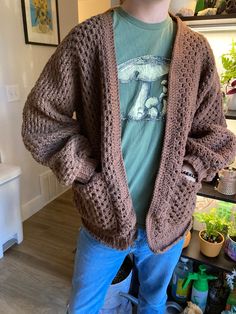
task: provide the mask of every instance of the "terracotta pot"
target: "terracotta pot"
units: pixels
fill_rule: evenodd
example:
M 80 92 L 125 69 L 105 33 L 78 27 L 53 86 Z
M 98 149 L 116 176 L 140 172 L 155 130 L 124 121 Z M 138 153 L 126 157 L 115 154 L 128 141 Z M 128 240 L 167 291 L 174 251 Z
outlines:
M 236 242 L 228 235 L 225 242 L 224 252 L 233 260 L 236 261 Z
M 189 230 L 185 237 L 185 240 L 183 245 L 183 249 L 187 247 L 188 247 L 189 244 L 191 239 L 191 233 Z
M 221 233 L 217 232 L 221 235 L 222 238 L 222 241 L 219 243 L 211 243 L 205 240 L 201 237 L 201 233 L 206 230 L 203 230 L 199 231 L 200 246 L 200 250 L 203 255 L 210 257 L 214 257 L 218 256 L 222 247 L 224 243 L 224 237 Z

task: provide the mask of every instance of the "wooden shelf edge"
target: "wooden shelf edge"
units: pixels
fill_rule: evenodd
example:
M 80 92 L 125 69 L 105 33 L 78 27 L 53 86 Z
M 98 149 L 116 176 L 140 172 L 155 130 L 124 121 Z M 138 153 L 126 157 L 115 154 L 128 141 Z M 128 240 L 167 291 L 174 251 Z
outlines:
M 236 14 L 228 14 L 226 15 L 218 15 L 200 16 L 180 17 L 181 20 L 187 25 L 194 30 L 198 32 L 202 32 L 223 31 L 235 31 L 236 29 Z
M 228 110 L 226 114 L 225 115 L 226 120 L 227 119 L 236 120 L 236 110 Z
M 226 20 L 232 18 L 236 18 L 236 13 L 231 13 L 233 14 L 221 14 L 213 15 L 197 16 L 198 15 L 190 16 L 179 16 L 181 20 L 186 21 L 197 21 L 218 20 Z

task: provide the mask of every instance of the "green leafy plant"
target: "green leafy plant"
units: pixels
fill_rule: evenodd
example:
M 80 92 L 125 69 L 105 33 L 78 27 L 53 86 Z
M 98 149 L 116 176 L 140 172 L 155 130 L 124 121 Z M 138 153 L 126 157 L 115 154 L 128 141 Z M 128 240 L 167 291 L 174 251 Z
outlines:
M 231 221 L 228 229 L 228 233 L 231 238 L 235 241 L 236 239 L 236 211 L 233 211 L 231 217 Z
M 218 215 L 220 215 L 220 217 L 222 217 L 227 220 L 227 229 L 229 230 L 226 230 L 229 236 L 232 237 L 236 237 L 236 211 L 232 208 L 234 208 L 234 205 L 232 203 L 221 201 L 220 202 L 219 200 L 218 205 L 216 210 Z
M 221 237 L 219 233 L 218 232 L 225 234 L 227 233 L 230 225 L 231 225 L 229 213 L 224 211 L 219 210 L 216 208 L 211 208 L 211 209 L 208 213 L 204 212 L 200 213 L 201 212 L 195 212 L 193 216 L 200 222 L 205 224 L 206 228 L 201 234 L 202 238 L 207 241 L 213 243 L 221 242 Z
M 233 204 L 228 202 L 223 201 L 219 201 L 217 204 L 217 208 L 216 209 L 217 215 L 219 215 L 219 216 L 224 218 L 225 219 L 229 222 L 231 219 Z
M 232 44 L 231 48 L 228 52 L 221 55 L 221 58 L 222 64 L 225 70 L 226 71 L 221 74 L 220 79 L 222 84 L 228 83 L 231 79 L 236 78 L 236 43 L 233 38 L 232 40 Z

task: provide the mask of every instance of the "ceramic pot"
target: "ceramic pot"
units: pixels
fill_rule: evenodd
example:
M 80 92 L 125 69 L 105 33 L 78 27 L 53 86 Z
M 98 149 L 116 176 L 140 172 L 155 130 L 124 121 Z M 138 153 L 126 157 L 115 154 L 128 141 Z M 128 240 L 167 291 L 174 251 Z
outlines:
M 219 177 L 217 180 L 218 184 L 217 187 L 215 187 L 216 190 L 221 193 L 227 195 L 232 195 L 236 194 L 236 168 L 232 167 L 226 167 L 224 168 L 218 172 Z
M 225 242 L 224 252 L 234 261 L 236 261 L 236 242 L 228 235 Z
M 191 239 L 191 233 L 189 230 L 185 237 L 185 240 L 183 245 L 183 249 L 187 247 L 188 247 L 189 244 Z
M 222 247 L 224 243 L 224 237 L 221 233 L 217 232 L 221 235 L 222 241 L 219 243 L 211 243 L 203 239 L 201 235 L 202 232 L 206 230 L 202 230 L 200 231 L 199 231 L 200 249 L 201 253 L 205 255 L 206 256 L 210 257 L 214 257 L 218 256 Z

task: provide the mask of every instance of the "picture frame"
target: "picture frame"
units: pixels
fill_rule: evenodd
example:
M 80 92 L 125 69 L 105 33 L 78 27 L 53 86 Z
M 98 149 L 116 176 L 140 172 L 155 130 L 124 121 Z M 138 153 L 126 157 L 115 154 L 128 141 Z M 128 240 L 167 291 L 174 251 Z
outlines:
M 21 0 L 23 23 L 25 42 L 27 44 L 41 45 L 48 46 L 58 46 L 60 42 L 59 16 L 58 9 L 58 0 Z

